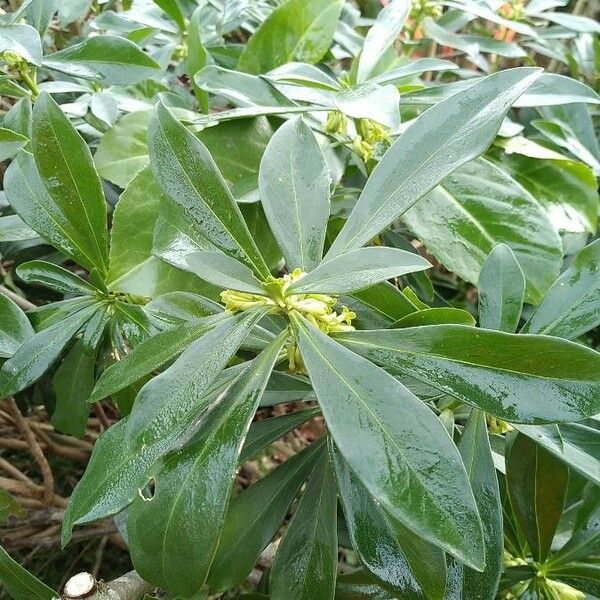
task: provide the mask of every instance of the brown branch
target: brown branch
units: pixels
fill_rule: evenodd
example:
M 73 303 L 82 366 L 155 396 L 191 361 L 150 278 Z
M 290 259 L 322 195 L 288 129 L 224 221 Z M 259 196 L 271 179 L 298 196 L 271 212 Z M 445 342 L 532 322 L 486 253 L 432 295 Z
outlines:
M 0 293 L 4 295 L 14 302 L 18 306 L 22 309 L 26 311 L 37 308 L 35 304 L 32 303 L 18 294 L 7 288 L 3 285 L 0 285 Z
M 48 505 L 52 504 L 54 497 L 54 479 L 51 468 L 43 452 L 35 435 L 20 411 L 13 397 L 9 396 L 5 401 L 7 404 L 17 426 L 25 439 L 34 458 L 40 469 L 44 484 L 44 500 Z

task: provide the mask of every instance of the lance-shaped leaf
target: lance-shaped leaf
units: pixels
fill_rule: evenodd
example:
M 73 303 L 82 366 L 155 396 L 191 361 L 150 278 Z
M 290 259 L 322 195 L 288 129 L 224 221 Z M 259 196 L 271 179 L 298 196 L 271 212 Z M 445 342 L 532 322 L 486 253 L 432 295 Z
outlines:
M 383 85 L 389 83 L 397 83 L 399 80 L 429 71 L 451 71 L 460 68 L 456 64 L 450 61 L 437 59 L 425 58 L 411 61 L 407 64 L 392 69 L 373 78 L 372 81 Z
M 255 278 L 251 269 L 244 264 L 218 250 L 213 251 L 198 251 L 189 253 L 182 257 L 187 269 L 207 281 L 222 288 L 228 288 L 249 293 L 265 295 L 265 291 L 261 286 L 261 282 Z
M 477 283 L 480 270 L 492 249 L 498 244 L 503 242 L 510 246 L 519 261 L 526 279 L 526 298 L 529 303 L 538 303 L 560 272 L 563 251 L 560 237 L 545 212 L 533 197 L 509 175 L 485 159 L 481 158 L 463 165 L 403 215 L 402 219 L 433 255 L 448 269 L 467 281 Z M 507 211 L 512 217 L 506 220 Z
M 225 591 L 243 581 L 253 568 L 260 554 L 277 532 L 294 498 L 310 473 L 315 461 L 323 451 L 323 440 L 312 444 L 301 452 L 290 458 L 282 465 L 232 499 L 228 508 L 221 537 L 208 580 L 211 589 L 217 591 Z
M 507 484 L 512 507 L 535 560 L 542 563 L 546 560 L 560 519 L 563 512 L 569 478 L 568 469 L 546 450 L 524 435 L 518 435 L 509 452 L 507 462 Z
M 25 147 L 28 143 L 28 138 L 9 129 L 4 128 L 0 128 L 0 160 L 3 161 L 10 159 L 21 149 Z
M 44 67 L 69 75 L 89 79 L 100 80 L 106 85 L 128 85 L 160 74 L 160 66 L 149 56 L 140 49 L 138 45 L 124 37 L 109 35 L 91 36 L 80 43 L 69 46 L 57 52 L 47 55 L 43 62 Z
M 600 509 L 596 501 L 596 508 L 589 517 L 583 522 L 581 526 L 576 527 L 571 538 L 550 558 L 549 562 L 553 571 L 576 561 L 582 561 L 591 556 L 597 555 L 600 551 Z
M 79 331 L 92 315 L 97 308 L 93 306 L 81 310 L 33 336 L 18 349 L 16 353 L 3 364 L 0 370 L 0 397 L 3 398 L 21 391 L 36 382 L 58 358 L 73 336 Z
M 330 177 L 328 169 L 316 139 L 310 128 L 299 118 L 294 118 L 278 129 L 271 139 L 262 158 L 259 174 L 259 188 L 261 201 L 268 221 L 290 269 L 299 267 L 304 271 L 309 271 L 317 266 L 322 257 L 328 218 L 330 210 L 329 197 Z
M 451 564 L 449 578 L 455 583 L 448 590 L 444 600 L 495 600 L 503 569 L 503 535 L 502 508 L 499 487 L 491 451 L 485 414 L 481 411 L 474 410 L 467 421 L 458 448 L 466 468 L 482 520 L 486 555 L 486 569 L 481 573 L 473 570 L 453 560 Z
M 40 260 L 35 260 L 20 264 L 16 271 L 18 275 L 24 282 L 43 285 L 64 294 L 75 295 L 93 295 L 99 293 L 98 289 L 80 277 L 68 270 L 55 264 Z
M 3 585 L 4 589 L 16 600 L 54 600 L 58 598 L 58 594 L 52 590 L 10 557 L 4 548 L 0 547 L 0 581 Z
M 264 73 L 285 63 L 293 61 L 316 63 L 323 57 L 330 47 L 338 22 L 344 0 L 313 0 L 309 2 L 302 0 L 288 0 L 272 12 L 251 37 L 240 58 L 238 65 L 239 70 L 251 73 Z
M 136 382 L 144 376 L 161 367 L 179 354 L 195 340 L 209 331 L 225 317 L 225 314 L 201 319 L 195 322 L 183 324 L 155 335 L 136 347 L 121 360 L 108 367 L 101 375 L 89 399 L 90 402 L 96 402 L 105 398 Z
M 115 515 L 130 504 L 140 489 L 146 486 L 148 482 L 147 472 L 156 460 L 186 439 L 187 424 L 182 424 L 179 433 L 183 436 L 179 439 L 165 439 L 137 450 L 131 450 L 126 439 L 126 431 L 127 419 L 122 419 L 106 431 L 97 441 L 85 472 L 73 491 L 68 504 L 63 522 L 61 539 L 63 547 L 69 541 L 74 525 L 88 523 Z M 233 367 L 222 372 L 204 396 L 196 401 L 197 419 L 226 390 L 239 373 L 239 367 Z M 192 426 L 191 435 L 195 431 Z
M 28 62 L 40 67 L 42 60 L 42 47 L 39 33 L 34 28 L 29 25 L 21 23 L 4 24 L 4 22 L 0 28 L 0 53 L 10 50 L 23 58 Z
M 348 220 L 329 251 L 328 256 L 332 257 L 364 245 L 458 167 L 481 154 L 490 144 L 496 135 L 503 119 L 512 104 L 540 74 L 541 70 L 528 68 L 506 70 L 484 78 L 465 92 L 438 103 L 420 116 L 400 137 L 386 153 L 373 172 Z
M 567 270 L 560 276 L 549 290 L 532 316 L 522 329 L 523 333 L 535 333 L 563 337 L 569 339 L 575 338 L 595 328 L 600 322 L 600 280 L 598 269 L 600 262 L 600 240 L 596 240 L 580 251 Z
M 581 345 L 550 337 L 517 335 L 456 325 L 433 325 L 420 327 L 389 330 L 357 331 L 336 335 L 336 339 L 352 350 L 368 358 L 394 375 L 411 376 L 439 389 L 500 418 L 511 422 L 534 424 L 578 421 L 600 412 L 600 354 Z
M 407 600 L 442 600 L 446 586 L 446 569 L 445 554 L 440 549 L 421 539 L 398 521 L 387 514 L 355 475 L 334 444 L 330 444 L 330 452 L 334 466 L 339 493 L 352 546 L 365 566 L 383 582 L 398 592 Z
M 199 591 L 204 584 L 217 547 L 242 444 L 280 350 L 288 335 L 284 332 L 239 375 L 220 402 L 206 418 L 196 440 L 182 450 L 165 458 L 151 473 L 155 486 L 152 498 L 137 497 L 128 511 L 127 522 L 128 536 L 134 566 L 143 578 L 182 596 L 188 597 Z
M 357 476 L 370 492 L 392 515 L 424 538 L 478 569 L 483 569 L 485 562 L 480 520 L 464 467 L 455 446 L 441 423 L 425 405 L 393 377 L 367 360 L 345 348 L 309 324 L 297 314 L 292 313 L 292 321 L 300 350 L 328 427 L 340 451 Z M 421 449 L 426 444 L 428 451 L 424 454 Z
M 273 600 L 287 600 L 292 597 L 301 600 L 332 600 L 334 596 L 338 557 L 337 526 L 337 498 L 336 487 L 331 464 L 328 455 L 323 453 L 316 464 L 292 519 L 279 545 L 271 571 L 269 588 L 270 596 Z
M 175 119 L 163 104 L 159 103 L 150 120 L 148 135 L 151 165 L 156 179 L 166 196 L 182 208 L 190 222 L 199 233 L 224 252 L 251 267 L 256 274 L 264 278 L 269 275 L 269 271 L 244 221 L 241 213 L 219 170 L 204 144 Z
M 37 238 L 37 233 L 31 228 L 17 215 L 7 215 L 9 216 L 0 217 L 0 243 L 30 240 Z
M 479 291 L 479 318 L 481 327 L 511 333 L 515 332 L 519 323 L 522 309 L 525 291 L 525 278 L 518 262 L 510 248 L 504 244 L 498 244 L 490 253 L 480 272 L 478 285 Z
M 289 291 L 296 293 L 347 293 L 360 290 L 389 279 L 417 271 L 421 271 L 430 268 L 431 264 L 424 258 L 416 254 L 395 248 L 375 247 L 360 248 L 333 258 L 322 263 L 312 271 L 303 277 L 297 280 L 290 286 Z
M 36 334 L 33 328 L 24 312 L 11 300 L 0 293 L 0 358 L 9 358 L 27 341 Z
M 379 13 L 375 22 L 367 33 L 359 59 L 356 77 L 357 83 L 360 84 L 367 80 L 376 68 L 378 62 L 388 48 L 392 45 L 399 35 L 410 10 L 411 4 L 408 0 L 393 0 Z
M 48 193 L 63 217 L 76 229 L 79 244 L 90 258 L 82 265 L 89 270 L 97 268 L 103 276 L 106 272 L 108 255 L 106 209 L 104 194 L 99 178 L 94 168 L 92 158 L 88 146 L 63 112 L 49 94 L 43 92 L 35 103 L 33 114 L 33 134 L 32 141 L 34 157 L 39 173 Z
M 127 437 L 132 447 L 137 448 L 168 437 L 193 415 L 196 410 L 198 401 L 223 369 L 256 324 L 265 314 L 265 309 L 242 313 L 227 319 L 191 344 L 169 368 L 147 383 L 139 392 L 127 425 Z

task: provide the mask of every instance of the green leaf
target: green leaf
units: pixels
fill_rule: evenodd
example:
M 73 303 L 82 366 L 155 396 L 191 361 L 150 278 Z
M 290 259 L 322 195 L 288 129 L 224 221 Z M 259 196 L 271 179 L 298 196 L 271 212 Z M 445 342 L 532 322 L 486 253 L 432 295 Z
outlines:
M 334 444 L 330 444 L 330 451 L 337 481 L 340 498 L 352 545 L 364 565 L 383 582 L 398 592 L 407 600 L 442 600 L 446 586 L 446 566 L 444 552 L 420 538 L 398 521 L 387 514 L 355 475 Z
M 600 240 L 596 240 L 581 250 L 569 267 L 555 282 L 544 297 L 534 313 L 522 329 L 522 333 L 532 333 L 556 336 L 573 339 L 597 327 L 600 323 L 600 279 L 598 275 L 598 266 L 600 262 Z
M 156 488 L 150 500 L 139 496 L 128 510 L 127 527 L 133 563 L 137 571 L 145 580 L 185 597 L 195 594 L 204 584 L 217 547 L 242 444 L 280 350 L 287 337 L 285 332 L 246 367 L 227 391 L 224 397 L 208 416 L 198 435 L 198 439 L 182 450 L 167 457 L 150 472 Z
M 113 215 L 111 235 L 110 260 L 107 282 L 110 289 L 135 294 L 152 298 L 173 291 L 183 291 L 208 292 L 210 288 L 196 277 L 175 268 L 153 255 L 153 236 L 162 203 L 166 202 L 149 166 L 138 173 L 128 185 L 118 201 Z
M 261 163 L 259 179 L 260 198 L 271 228 L 284 254 L 289 269 L 300 268 L 304 271 L 310 271 L 321 261 L 330 209 L 329 198 L 330 176 L 327 166 L 316 139 L 310 128 L 299 118 L 294 118 L 278 129 L 269 142 Z
M 195 81 L 195 75 L 207 65 L 208 57 L 207 51 L 203 44 L 201 35 L 202 27 L 203 7 L 199 6 L 193 12 L 187 27 L 188 51 L 187 61 L 188 69 L 188 76 L 190 81 L 200 108 L 203 113 L 208 113 L 210 105 L 208 93 L 201 89 Z M 182 26 L 185 28 L 185 21 Z
M 480 271 L 478 283 L 479 313 L 480 325 L 484 328 L 514 333 L 518 326 L 522 311 L 525 289 L 525 278 L 518 262 L 510 247 L 504 244 L 499 244 L 493 248 Z
M 174 118 L 163 104 L 159 104 L 149 124 L 149 143 L 151 163 L 155 177 L 166 196 L 183 209 L 184 213 L 194 228 L 222 251 L 252 268 L 256 274 L 264 278 L 269 275 L 268 269 L 250 234 L 237 205 L 216 165 L 205 146 L 179 122 Z
M 20 347 L 13 356 L 5 362 L 0 370 L 0 397 L 4 398 L 23 390 L 31 385 L 41 377 L 58 358 L 71 339 L 89 319 L 95 310 L 95 307 L 89 307 L 81 310 L 33 336 Z
M 337 498 L 335 482 L 328 455 L 324 453 L 319 458 L 307 483 L 306 488 L 298 504 L 293 517 L 280 542 L 269 576 L 269 587 L 270 597 L 274 600 L 286 600 L 293 598 L 300 600 L 333 600 L 334 596 L 338 557 L 337 526 Z
M 575 561 L 584 560 L 591 556 L 597 555 L 600 551 L 600 509 L 597 507 L 596 509 L 582 525 L 574 530 L 573 534 L 565 544 L 549 559 L 548 564 L 549 571 L 551 572 Z
M 528 302 L 537 304 L 558 275 L 562 264 L 562 241 L 545 213 L 533 197 L 512 178 L 487 160 L 479 159 L 462 166 L 403 215 L 402 219 L 438 260 L 461 278 L 476 284 L 482 267 L 493 248 L 500 243 L 505 243 L 513 250 L 526 278 L 526 295 Z M 507 210 L 512 215 L 512 219 L 506 220 Z
M 323 451 L 323 439 L 312 444 L 288 460 L 232 499 L 228 508 L 219 545 L 208 578 L 209 588 L 214 591 L 225 591 L 243 581 L 253 568 L 260 554 L 276 533 L 285 517 L 291 503 L 311 471 L 314 464 Z
M 406 64 L 392 69 L 374 77 L 372 81 L 382 85 L 387 84 L 396 84 L 403 79 L 429 71 L 450 71 L 458 69 L 458 65 L 450 61 L 437 59 L 422 58 L 413 60 Z
M 20 347 L 36 334 L 24 312 L 11 300 L 6 296 L 0 293 L 0 358 L 9 358 L 15 354 Z
M 33 0 L 28 3 L 22 3 L 20 8 L 14 15 L 22 16 L 26 19 L 27 23 L 35 27 L 41 36 L 45 33 L 58 7 L 59 0 Z
M 153 0 L 153 2 L 161 8 L 177 25 L 181 31 L 185 31 L 185 18 L 181 10 L 181 9 L 177 3 L 169 0 Z
M 64 294 L 73 295 L 95 295 L 100 291 L 85 280 L 68 270 L 52 263 L 41 260 L 35 260 L 20 264 L 16 270 L 19 277 L 25 282 L 31 284 L 39 284 L 57 291 Z
M 344 0 L 288 0 L 272 12 L 251 37 L 243 51 L 238 64 L 238 70 L 256 74 L 264 73 L 285 63 L 293 61 L 317 63 L 329 49 L 336 29 Z
M 194 341 L 212 329 L 223 319 L 225 315 L 218 315 L 218 318 L 210 317 L 190 323 L 185 323 L 155 335 L 143 343 L 137 346 L 128 354 L 119 361 L 108 367 L 101 375 L 89 399 L 90 403 L 99 401 L 136 382 L 144 376 L 158 369 L 182 352 Z
M 39 33 L 30 25 L 19 23 L 12 24 L 3 24 L 0 27 L 0 54 L 8 50 L 16 53 L 28 62 L 37 66 L 40 66 L 42 62 L 42 46 Z
M 59 595 L 44 584 L 34 576 L 12 559 L 4 549 L 0 546 L 0 579 L 6 591 L 16 600 L 55 600 Z
M 397 376 L 411 376 L 509 422 L 534 424 L 578 421 L 600 412 L 600 397 L 598 393 L 600 382 L 600 354 L 581 345 L 550 337 L 527 335 L 517 335 L 456 325 L 433 325 L 422 327 L 352 332 L 335 335 L 336 340 Z
M 18 241 L 31 240 L 38 237 L 36 232 L 32 229 L 17 215 L 9 215 L 4 217 L 0 217 L 0 243 Z
M 186 264 L 186 269 L 196 274 L 210 283 L 222 288 L 229 288 L 249 293 L 265 295 L 260 281 L 254 277 L 252 270 L 244 264 L 218 250 L 195 252 L 188 254 L 183 258 Z
M 148 482 L 147 471 L 153 463 L 172 448 L 174 443 L 173 439 L 165 439 L 137 450 L 131 450 L 126 439 L 127 419 L 122 419 L 103 433 L 94 446 L 93 452 L 85 472 L 73 491 L 66 509 L 62 529 L 62 543 L 64 547 L 71 537 L 73 525 L 87 523 L 112 516 L 121 511 L 130 504 L 141 488 L 145 487 Z M 198 400 L 197 418 L 226 390 L 239 372 L 236 367 L 222 372 L 206 394 Z M 180 432 L 185 432 L 185 423 Z
M 486 569 L 480 573 L 453 561 L 450 568 L 453 572 L 450 576 L 453 580 L 462 582 L 460 594 L 449 593 L 445 598 L 449 600 L 472 600 L 495 600 L 498 589 L 501 575 L 503 571 L 503 533 L 502 508 L 499 488 L 488 435 L 485 413 L 477 410 L 473 410 L 465 426 L 458 447 L 466 468 L 483 524 L 486 559 Z
M 107 232 L 105 199 L 100 180 L 94 168 L 91 155 L 87 145 L 62 111 L 48 93 L 42 93 L 37 100 L 33 112 L 33 151 L 37 168 L 46 188 L 64 219 L 77 231 L 78 244 L 86 255 L 86 261 L 81 265 L 91 271 L 96 267 L 103 276 L 107 269 Z
M 138 395 L 127 424 L 127 439 L 134 449 L 146 444 L 150 444 L 169 436 L 198 410 L 197 402 L 226 365 L 255 325 L 265 314 L 266 310 L 255 310 L 230 317 L 192 343 L 170 367 L 145 385 Z M 165 397 L 169 397 L 169 402 L 165 405 Z
M 535 560 L 543 563 L 548 556 L 555 533 L 564 508 L 569 478 L 568 469 L 554 458 L 550 453 L 525 436 L 518 434 L 509 452 L 507 460 L 507 482 L 512 508 L 526 538 Z
M 411 5 L 408 0 L 394 0 L 385 7 L 379 13 L 376 20 L 367 33 L 358 62 L 356 80 L 358 84 L 364 83 L 373 74 L 380 59 L 398 37 L 410 10 Z
M 386 153 L 373 172 L 347 222 L 329 251 L 328 256 L 332 257 L 364 245 L 458 167 L 481 154 L 493 140 L 509 107 L 541 73 L 536 69 L 524 68 L 505 70 L 486 77 L 465 92 L 438 103 L 423 114 L 404 132 Z
M 475 320 L 473 316 L 465 310 L 453 308 L 440 307 L 438 308 L 429 308 L 416 311 L 396 321 L 389 326 L 392 328 L 399 328 L 441 324 L 458 324 L 471 326 L 475 326 Z
M 85 428 L 90 411 L 90 406 L 86 401 L 94 385 L 95 365 L 95 355 L 85 352 L 83 342 L 76 343 L 55 372 L 52 383 L 56 398 L 56 404 L 51 420 L 52 424 L 58 431 L 82 438 L 85 432 Z
M 25 509 L 6 491 L 2 488 L 0 488 L 0 523 L 4 524 L 10 516 L 20 517 L 24 517 L 26 513 Z
M 239 462 L 242 463 L 251 459 L 271 444 L 312 418 L 320 414 L 319 408 L 311 408 L 267 419 L 253 423 L 246 438 L 244 446 L 240 455 Z
M 592 233 L 596 231 L 598 197 L 595 177 L 590 168 L 576 161 L 562 160 L 546 160 L 513 153 L 500 155 L 494 152 L 491 157 L 530 193 L 542 207 L 556 230 L 577 233 L 588 232 Z
M 463 561 L 479 569 L 483 568 L 485 563 L 480 520 L 467 477 L 456 448 L 441 423 L 425 405 L 394 378 L 368 361 L 345 348 L 292 313 L 292 320 L 299 347 L 329 430 L 340 451 L 360 480 L 381 505 L 406 526 Z M 421 439 L 428 449 L 425 457 L 415 439 Z
M 376 246 L 360 248 L 325 261 L 308 274 L 292 283 L 289 290 L 298 293 L 347 293 L 366 288 L 382 281 L 417 271 L 428 269 L 432 266 L 427 260 L 416 254 L 395 248 Z
M 145 110 L 123 115 L 116 124 L 112 127 L 101 137 L 94 159 L 98 172 L 103 178 L 123 188 L 149 163 L 147 143 L 147 132 L 149 111 Z
M 28 142 L 28 138 L 20 134 L 10 130 L 11 129 L 0 128 L 0 161 L 4 161 L 13 157 L 18 151 L 26 146 Z
M 141 81 L 160 74 L 160 66 L 133 42 L 121 37 L 110 35 L 100 35 L 89 37 L 81 43 L 72 45 L 52 54 L 46 55 L 43 62 L 44 67 L 69 75 L 86 79 L 100 80 L 104 85 L 127 85 Z
M 336 600 L 397 600 L 397 594 L 393 593 L 381 585 L 381 584 L 374 576 L 364 569 L 357 569 L 349 573 L 340 574 L 337 579 L 336 596 Z

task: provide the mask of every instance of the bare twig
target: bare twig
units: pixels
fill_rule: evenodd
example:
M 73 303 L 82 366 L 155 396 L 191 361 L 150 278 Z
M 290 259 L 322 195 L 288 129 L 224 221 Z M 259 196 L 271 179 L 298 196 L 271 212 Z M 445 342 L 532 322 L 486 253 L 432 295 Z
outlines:
M 152 586 L 140 578 L 136 572 L 132 571 L 113 581 L 108 583 L 96 582 L 95 577 L 90 589 L 98 588 L 92 595 L 76 596 L 63 595 L 64 600 L 71 600 L 84 597 L 88 600 L 141 600 L 145 594 L 151 592 Z M 82 574 L 79 574 L 74 577 L 82 578 Z M 67 582 L 66 589 L 70 582 Z
M 35 435 L 24 418 L 13 397 L 9 397 L 5 400 L 18 428 L 21 432 L 30 449 L 32 455 L 40 468 L 44 484 L 44 500 L 48 505 L 52 504 L 54 497 L 54 478 L 49 464 L 43 452 Z
M 36 308 L 36 305 L 2 285 L 0 285 L 0 293 L 6 296 L 21 308 L 26 311 Z

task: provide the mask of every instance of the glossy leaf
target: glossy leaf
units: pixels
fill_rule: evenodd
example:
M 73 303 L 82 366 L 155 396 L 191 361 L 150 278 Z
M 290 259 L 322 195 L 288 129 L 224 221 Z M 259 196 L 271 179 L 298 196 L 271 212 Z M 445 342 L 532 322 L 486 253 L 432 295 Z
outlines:
M 260 198 L 267 218 L 290 269 L 300 268 L 304 271 L 309 271 L 317 266 L 322 257 L 326 230 L 330 207 L 329 202 L 330 175 L 317 141 L 309 127 L 298 117 L 281 126 L 271 139 L 262 160 L 259 177 Z
M 35 335 L 34 330 L 24 312 L 11 300 L 6 296 L 0 293 L 0 358 L 10 358 L 26 342 Z
M 598 266 L 600 262 L 600 241 L 596 240 L 579 252 L 567 270 L 557 279 L 523 329 L 522 332 L 556 336 L 573 339 L 595 328 L 600 322 L 600 281 L 598 275 Z
M 427 269 L 432 266 L 428 261 L 417 254 L 394 248 L 376 246 L 358 249 L 325 261 L 308 274 L 292 283 L 289 289 L 297 293 L 349 293 L 369 287 L 380 282 L 413 272 Z
M 54 100 L 44 92 L 37 100 L 33 112 L 33 136 L 32 141 L 35 160 L 40 176 L 60 215 L 77 231 L 77 244 L 86 256 L 86 261 L 81 265 L 90 270 L 97 268 L 104 275 L 107 268 L 107 232 L 105 199 L 99 178 L 94 168 L 91 155 L 87 145 Z
M 82 309 L 71 316 L 38 333 L 20 346 L 16 353 L 3 364 L 0 370 L 0 397 L 4 398 L 23 390 L 31 385 L 44 374 L 49 367 L 56 361 L 73 336 L 80 330 L 94 312 L 95 308 L 91 307 Z
M 517 260 L 511 249 L 506 244 L 498 244 L 490 253 L 480 272 L 478 283 L 479 317 L 481 327 L 510 333 L 514 333 L 518 326 L 522 310 L 525 290 L 525 281 L 523 273 Z
M 87 523 L 112 516 L 121 511 L 131 503 L 141 488 L 145 487 L 148 482 L 147 472 L 154 462 L 178 444 L 181 440 L 164 439 L 136 450 L 131 449 L 126 439 L 127 419 L 122 419 L 106 431 L 95 444 L 90 461 L 84 474 L 73 491 L 65 513 L 62 529 L 62 546 L 66 545 L 71 537 L 74 525 Z M 223 371 L 203 397 L 198 399 L 198 417 L 227 389 L 240 371 L 236 368 Z M 180 434 L 185 433 L 185 426 L 181 428 Z
M 412 208 L 403 215 L 402 219 L 439 261 L 462 278 L 477 284 L 480 271 L 488 255 L 497 244 L 506 243 L 516 256 L 526 278 L 526 295 L 529 303 L 538 303 L 559 273 L 562 262 L 562 244 L 558 233 L 553 227 L 547 216 L 532 196 L 513 179 L 491 163 L 482 158 L 462 166 Z M 507 211 L 511 213 L 511 219 L 506 219 Z
M 342 0 L 315 0 L 308 2 L 301 0 L 286 0 L 286 2 L 274 10 L 251 37 L 240 58 L 237 68 L 248 73 L 264 73 L 287 62 L 294 61 L 316 63 L 324 56 L 331 44 L 343 4 Z
M 446 566 L 444 552 L 420 538 L 398 521 L 387 514 L 355 475 L 334 444 L 330 444 L 330 452 L 334 466 L 340 497 L 353 547 L 365 566 L 384 583 L 390 586 L 408 600 L 442 600 L 446 586 Z
M 44 584 L 38 579 L 10 557 L 4 548 L 0 547 L 0 581 L 3 585 L 5 590 L 9 593 L 14 600 L 54 600 L 58 597 L 56 592 Z
M 260 554 L 276 533 L 294 498 L 310 473 L 314 464 L 323 451 L 323 442 L 319 441 L 312 444 L 299 453 L 290 458 L 263 478 L 233 498 L 228 508 L 219 545 L 209 574 L 208 583 L 211 590 L 224 591 L 242 582 L 251 571 Z
M 150 167 L 146 167 L 136 175 L 126 188 L 119 200 L 113 214 L 110 253 L 110 263 L 107 282 L 110 289 L 153 298 L 172 291 L 193 291 L 205 294 L 209 288 L 196 277 L 174 268 L 153 254 L 153 239 L 155 226 L 159 217 L 160 205 L 166 201 L 154 178 Z
M 373 172 L 347 222 L 329 251 L 328 256 L 332 257 L 363 245 L 399 216 L 458 167 L 481 154 L 493 140 L 509 107 L 533 82 L 541 72 L 534 69 L 509 69 L 486 77 L 464 93 L 441 102 L 428 110 L 407 129 L 386 153 Z
M 475 320 L 473 316 L 465 310 L 453 308 L 431 308 L 419 310 L 411 313 L 389 325 L 392 328 L 413 327 L 418 326 L 442 324 L 457 324 L 475 326 Z
M 495 600 L 504 566 L 503 561 L 504 544 L 502 532 L 503 528 L 501 498 L 490 445 L 485 414 L 477 410 L 473 410 L 465 426 L 458 447 L 465 465 L 483 523 L 486 558 L 486 569 L 480 573 L 453 561 L 451 577 L 461 582 L 461 590 L 458 595 L 451 592 L 444 597 L 448 600 Z
M 286 600 L 290 598 L 301 600 L 332 600 L 334 596 L 338 557 L 337 526 L 337 493 L 331 464 L 328 456 L 325 452 L 319 459 L 315 466 L 293 516 L 280 543 L 271 569 L 269 590 L 272 600 Z
M 0 53 L 9 50 L 24 58 L 29 63 L 40 66 L 42 61 L 42 47 L 39 33 L 34 28 L 29 25 L 21 23 L 17 23 L 9 24 L 3 23 L 0 29 Z
M 297 316 L 292 314 L 294 329 L 300 350 L 328 427 L 340 451 L 360 480 L 389 513 L 424 538 L 479 569 L 485 566 L 480 520 L 464 468 L 455 447 L 440 422 L 427 407 L 395 379 L 365 359 L 345 348 Z M 428 445 L 427 457 L 418 450 L 415 435 Z
M 552 337 L 517 335 L 456 325 L 433 325 L 422 327 L 352 332 L 335 335 L 336 340 L 397 376 L 409 375 L 500 418 L 511 422 L 535 424 L 578 421 L 600 412 L 599 380 L 595 373 L 600 360 L 600 354 L 583 346 Z
M 111 35 L 100 35 L 89 37 L 81 43 L 69 46 L 57 52 L 47 55 L 43 62 L 44 67 L 72 76 L 87 79 L 99 80 L 106 85 L 126 85 L 157 76 L 160 72 L 158 64 L 135 44 L 125 38 Z
M 100 377 L 89 399 L 90 402 L 99 401 L 132 384 L 145 375 L 161 367 L 179 354 L 195 340 L 214 328 L 224 316 L 208 318 L 187 324 L 183 324 L 163 332 L 157 334 L 135 348 L 123 358 L 106 369 Z
M 556 460 L 551 454 L 525 436 L 518 435 L 509 452 L 507 463 L 507 482 L 512 508 L 524 533 L 535 560 L 542 563 L 548 556 L 555 533 L 564 508 L 569 476 L 567 468 Z
M 127 438 L 133 449 L 169 437 L 183 425 L 198 409 L 198 402 L 218 375 L 227 364 L 251 330 L 264 315 L 265 311 L 259 310 L 240 314 L 225 320 L 210 331 L 192 343 L 169 368 L 150 381 L 140 390 L 127 424 Z M 170 400 L 165 404 L 167 396 Z
M 205 146 L 171 115 L 168 109 L 160 103 L 151 119 L 149 130 L 149 145 L 152 168 L 157 181 L 165 194 L 176 204 L 181 207 L 193 226 L 205 237 L 225 253 L 243 262 L 253 269 L 257 275 L 264 277 L 269 275 L 268 269 L 253 240 L 238 208 L 219 171 Z
M 26 146 L 29 140 L 24 136 L 9 129 L 0 128 L 0 161 L 4 161 L 13 157 L 18 151 Z
M 59 431 L 77 437 L 83 437 L 91 407 L 86 401 L 94 385 L 95 365 L 95 355 L 86 353 L 82 342 L 79 342 L 72 348 L 56 371 L 53 378 L 52 383 L 56 398 L 56 404 L 51 420 L 53 427 Z
M 368 30 L 359 59 L 356 75 L 358 85 L 369 79 L 386 50 L 392 45 L 399 35 L 410 10 L 410 2 L 406 0 L 394 0 L 381 10 L 372 26 Z
M 188 45 L 188 55 L 187 59 L 188 69 L 188 75 L 197 100 L 200 108 L 203 113 L 208 113 L 210 105 L 208 93 L 200 88 L 195 81 L 195 75 L 206 66 L 208 59 L 208 53 L 202 41 L 201 33 L 202 29 L 202 6 L 198 6 L 192 14 L 187 27 Z M 185 22 L 179 24 L 181 29 L 185 28 Z
M 99 290 L 89 283 L 80 277 L 64 268 L 49 262 L 39 260 L 35 260 L 20 264 L 16 271 L 18 275 L 24 282 L 43 285 L 64 294 L 77 295 L 95 295 Z
M 34 239 L 38 237 L 36 232 L 30 227 L 17 215 L 9 215 L 4 217 L 0 217 L 0 243 L 9 242 L 29 240 Z
M 156 486 L 151 498 L 137 497 L 128 511 L 127 520 L 128 537 L 134 566 L 143 578 L 156 585 L 188 597 L 199 591 L 204 584 L 217 547 L 242 444 L 286 335 L 282 334 L 242 372 L 227 391 L 224 397 L 208 416 L 198 435 L 198 440 L 176 453 L 168 456 L 150 472 Z
M 597 555 L 600 550 L 600 512 L 597 507 L 581 526 L 576 528 L 569 540 L 550 558 L 551 571 L 579 560 L 584 560 L 590 556 Z
M 372 80 L 380 84 L 393 83 L 397 83 L 402 79 L 423 73 L 429 71 L 450 71 L 455 70 L 459 67 L 454 63 L 450 61 L 437 59 L 422 58 L 409 62 L 408 64 L 397 67 L 376 76 Z

